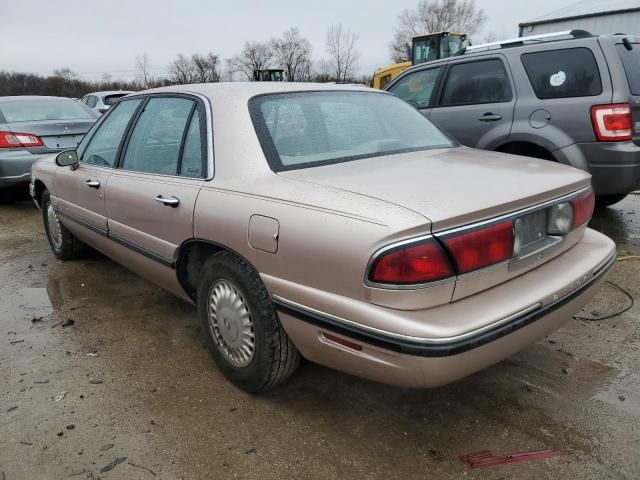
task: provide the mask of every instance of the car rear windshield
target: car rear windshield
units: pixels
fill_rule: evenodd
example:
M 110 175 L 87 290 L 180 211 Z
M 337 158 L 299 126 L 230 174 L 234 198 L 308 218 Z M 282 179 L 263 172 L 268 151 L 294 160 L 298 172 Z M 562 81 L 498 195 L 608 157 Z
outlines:
M 636 44 L 631 44 L 633 50 L 629 50 L 622 44 L 616 44 L 617 48 L 624 67 L 631 93 L 634 95 L 640 95 L 640 44 L 634 43 Z
M 119 94 L 114 94 L 105 96 L 103 99 L 104 104 L 110 106 L 114 105 L 119 99 L 128 94 L 129 93 L 123 93 Z
M 451 147 L 455 144 L 436 127 L 414 108 L 394 96 L 384 93 L 331 91 L 327 92 L 301 92 L 265 95 L 252 98 L 249 104 L 253 123 L 270 166 L 275 171 L 304 168 L 411 151 Z
M 522 54 L 521 60 L 537 97 L 541 99 L 564 98 L 590 96 L 596 96 L 602 93 L 601 79 L 597 63 L 591 50 L 587 48 L 573 48 Z
M 0 112 L 7 123 L 36 121 L 51 120 L 94 120 L 95 116 L 78 102 L 70 99 L 52 99 L 27 100 L 16 100 L 0 103 Z

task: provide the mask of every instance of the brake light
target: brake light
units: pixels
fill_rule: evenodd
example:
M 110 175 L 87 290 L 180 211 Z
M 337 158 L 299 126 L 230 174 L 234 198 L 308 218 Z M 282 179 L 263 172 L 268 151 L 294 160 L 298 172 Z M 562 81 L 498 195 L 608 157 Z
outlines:
M 577 228 L 587 223 L 592 217 L 595 205 L 595 196 L 592 189 L 584 194 L 571 200 L 571 204 L 573 208 L 573 213 L 572 230 Z
M 599 141 L 623 141 L 632 139 L 632 131 L 631 110 L 629 104 L 613 104 L 611 105 L 597 105 L 591 107 L 591 114 L 594 131 Z
M 384 253 L 375 260 L 370 269 L 369 280 L 376 283 L 393 284 L 418 284 L 432 282 L 448 278 L 454 276 L 453 268 L 446 254 L 436 239 L 430 239 L 423 242 L 397 248 Z
M 7 132 L 0 132 L 0 148 L 34 147 L 43 146 L 41 139 L 37 136 L 29 133 Z
M 451 254 L 455 261 L 458 274 L 463 274 L 476 270 L 510 259 L 513 254 L 514 239 L 513 224 L 512 220 L 489 226 L 490 227 L 460 233 L 445 237 L 442 241 Z

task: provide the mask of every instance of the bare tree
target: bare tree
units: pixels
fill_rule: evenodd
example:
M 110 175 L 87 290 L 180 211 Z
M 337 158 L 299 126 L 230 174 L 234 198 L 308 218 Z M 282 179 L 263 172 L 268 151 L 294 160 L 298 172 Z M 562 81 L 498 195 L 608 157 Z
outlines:
M 324 68 L 328 66 L 334 80 L 341 82 L 347 81 L 353 77 L 360 54 L 356 47 L 358 36 L 349 29 L 340 24 L 329 27 L 326 38 L 326 51 L 329 56 L 328 62 Z
M 53 71 L 53 75 L 54 77 L 58 77 L 65 81 L 66 82 L 70 82 L 77 79 L 78 78 L 77 74 L 70 69 L 65 67 L 66 68 L 63 68 L 57 69 Z
M 177 58 L 170 63 L 168 68 L 171 81 L 180 84 L 187 84 L 197 82 L 197 72 L 190 58 L 180 53 Z
M 248 80 L 253 80 L 255 72 L 269 67 L 273 58 L 273 52 L 269 43 L 254 42 L 246 42 L 241 53 L 227 60 L 228 69 L 230 73 L 241 72 L 246 76 Z
M 270 42 L 274 59 L 279 66 L 285 70 L 288 82 L 303 81 L 308 79 L 311 65 L 311 57 L 312 47 L 310 41 L 306 38 L 302 37 L 297 29 L 293 27 L 283 33 L 282 38 L 273 38 Z
M 137 78 L 141 83 L 144 88 L 149 88 L 151 83 L 153 82 L 153 78 L 150 72 L 151 68 L 151 64 L 150 59 L 147 53 L 137 56 L 135 61 Z
M 218 67 L 219 57 L 210 52 L 209 54 L 203 55 L 196 54 L 192 55 L 191 60 L 196 78 L 197 83 L 207 83 L 220 81 L 220 75 L 218 71 Z
M 395 28 L 394 38 L 390 45 L 390 50 L 394 61 L 400 61 L 407 60 L 407 52 L 406 45 L 411 42 L 411 38 L 416 35 L 444 31 L 462 32 L 471 35 L 478 31 L 487 19 L 484 10 L 476 8 L 475 0 L 420 0 L 415 9 L 404 10 L 398 17 L 398 22 Z

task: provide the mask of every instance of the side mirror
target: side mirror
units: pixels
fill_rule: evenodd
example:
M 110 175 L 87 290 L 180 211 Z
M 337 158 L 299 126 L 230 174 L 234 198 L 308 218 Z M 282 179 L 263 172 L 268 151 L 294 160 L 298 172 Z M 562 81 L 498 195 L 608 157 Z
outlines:
M 78 159 L 77 154 L 75 150 L 69 150 L 61 152 L 57 155 L 55 160 L 57 165 L 61 167 L 69 166 L 73 166 L 78 164 Z

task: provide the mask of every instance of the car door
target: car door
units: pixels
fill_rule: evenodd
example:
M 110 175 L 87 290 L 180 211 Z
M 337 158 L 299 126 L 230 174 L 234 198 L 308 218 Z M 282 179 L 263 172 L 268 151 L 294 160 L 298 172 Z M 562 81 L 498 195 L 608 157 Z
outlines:
M 199 98 L 185 95 L 154 95 L 147 97 L 135 124 L 129 132 L 119 165 L 110 178 L 106 198 L 109 234 L 110 238 L 134 252 L 156 261 L 169 268 L 173 267 L 176 250 L 184 241 L 193 237 L 193 213 L 197 196 L 206 174 L 206 121 L 204 104 Z
M 103 234 L 107 233 L 107 223 L 105 197 L 106 186 L 116 164 L 118 153 L 124 134 L 141 102 L 141 98 L 121 103 L 91 128 L 77 149 L 79 163 L 72 167 L 61 167 L 57 169 L 55 180 L 56 206 L 60 215 L 75 222 L 81 226 Z
M 502 56 L 475 59 L 453 61 L 449 63 L 437 100 L 427 115 L 430 120 L 462 144 L 471 147 L 486 149 L 491 149 L 509 136 L 512 127 L 515 103 L 515 90 Z

